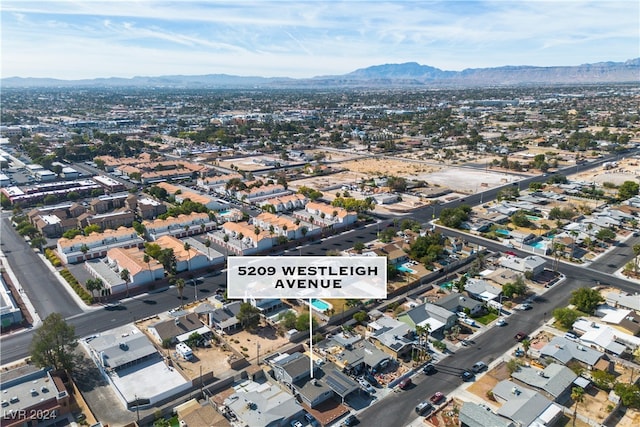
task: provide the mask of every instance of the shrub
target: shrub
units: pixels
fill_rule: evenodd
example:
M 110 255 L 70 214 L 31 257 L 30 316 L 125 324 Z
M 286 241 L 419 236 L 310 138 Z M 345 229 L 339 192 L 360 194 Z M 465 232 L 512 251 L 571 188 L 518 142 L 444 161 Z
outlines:
M 72 288 L 76 293 L 85 303 L 89 305 L 93 303 L 93 296 L 86 291 L 79 283 L 72 273 L 67 269 L 63 269 L 60 273 L 63 278 L 70 284 Z

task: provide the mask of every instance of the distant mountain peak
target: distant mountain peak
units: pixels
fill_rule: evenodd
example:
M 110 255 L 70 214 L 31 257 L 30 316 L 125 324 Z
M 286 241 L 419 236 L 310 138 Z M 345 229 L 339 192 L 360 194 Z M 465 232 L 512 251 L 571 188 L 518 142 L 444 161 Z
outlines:
M 579 84 L 640 82 L 640 57 L 622 62 L 603 62 L 573 66 L 507 66 L 491 68 L 469 68 L 462 71 L 448 71 L 415 62 L 376 65 L 359 69 L 343 75 L 320 76 L 309 79 L 251 77 L 222 74 L 157 76 L 159 77 L 139 76 L 131 78 L 107 78 L 76 80 L 65 80 L 45 78 L 18 77 L 2 78 L 0 83 L 3 88 L 20 87 L 77 87 L 90 88 L 128 87 L 145 88 L 241 89 L 270 88 L 276 89 L 299 88 L 347 88 L 366 87 L 370 88 L 389 87 L 472 87 L 507 85 L 512 86 L 538 84 L 546 85 L 555 84 Z

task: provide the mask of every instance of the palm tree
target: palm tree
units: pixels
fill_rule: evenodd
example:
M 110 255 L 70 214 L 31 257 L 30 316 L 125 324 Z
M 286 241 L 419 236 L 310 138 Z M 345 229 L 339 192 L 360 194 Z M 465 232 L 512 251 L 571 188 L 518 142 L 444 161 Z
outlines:
M 85 288 L 92 293 L 92 297 L 94 295 L 94 291 L 98 291 L 102 289 L 103 287 L 103 283 L 101 279 L 97 279 L 91 278 L 86 281 Z
M 210 252 L 211 240 L 207 238 L 204 243 L 206 248 L 207 248 L 207 256 L 209 260 L 210 258 Z
M 143 256 L 143 263 L 144 261 L 147 265 L 148 269 L 151 277 L 150 265 L 150 261 L 151 257 L 147 254 L 145 253 Z
M 575 247 L 576 239 L 578 235 L 578 232 L 574 230 L 573 230 L 568 233 L 572 236 L 571 256 L 573 259 L 575 252 Z
M 126 297 L 129 297 L 129 288 L 130 272 L 127 270 L 129 269 L 124 269 L 120 271 L 120 278 L 125 282 L 126 288 Z
M 581 387 L 573 387 L 571 393 L 571 398 L 575 403 L 573 419 L 573 426 L 575 426 L 577 414 L 577 410 L 578 404 L 583 402 L 584 400 L 584 396 L 585 390 Z
M 634 272 L 637 277 L 638 274 L 638 258 L 640 255 L 640 244 L 637 244 L 633 246 L 634 260 Z
M 525 358 L 529 357 L 528 356 L 528 351 L 530 348 L 531 344 L 530 340 L 526 339 L 523 339 L 521 342 L 522 347 L 523 347 Z
M 188 270 L 191 271 L 190 264 L 190 258 L 191 260 L 190 251 L 191 245 L 187 242 L 185 242 L 183 246 L 184 251 L 185 250 L 187 258 L 188 264 Z
M 183 278 L 179 278 L 175 281 L 175 285 L 178 290 L 180 299 L 180 307 L 182 310 L 183 304 L 183 291 L 185 287 L 185 281 Z
M 554 264 L 554 271 L 557 272 L 559 264 L 559 258 L 560 254 L 564 251 L 564 245 L 561 243 L 555 243 L 553 244 Z
M 254 233 L 256 237 L 255 242 L 257 248 L 257 244 L 259 233 L 260 235 L 261 230 L 257 225 L 255 228 L 254 226 Z
M 426 346 L 427 340 L 431 327 L 429 323 L 428 323 L 423 326 L 416 325 L 416 333 L 419 338 L 420 354 L 420 360 L 424 359 L 426 352 Z

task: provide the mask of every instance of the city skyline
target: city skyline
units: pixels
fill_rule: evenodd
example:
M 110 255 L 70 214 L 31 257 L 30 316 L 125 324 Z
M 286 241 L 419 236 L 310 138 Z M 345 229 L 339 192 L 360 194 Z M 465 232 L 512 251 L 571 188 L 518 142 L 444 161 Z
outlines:
M 0 7 L 2 19 L 2 77 L 47 77 L 65 79 L 174 75 L 226 74 L 248 76 L 305 78 L 326 75 L 338 75 L 374 65 L 413 62 L 453 71 L 511 65 L 556 66 L 612 61 L 621 62 L 638 57 L 639 3 L 630 1 L 606 2 L 588 1 L 543 2 L 539 1 L 455 1 L 441 2 L 393 1 L 389 2 L 361 1 L 292 2 L 288 1 L 236 2 L 209 1 L 193 2 L 139 1 L 86 2 L 54 1 L 48 2 L 4 1 Z

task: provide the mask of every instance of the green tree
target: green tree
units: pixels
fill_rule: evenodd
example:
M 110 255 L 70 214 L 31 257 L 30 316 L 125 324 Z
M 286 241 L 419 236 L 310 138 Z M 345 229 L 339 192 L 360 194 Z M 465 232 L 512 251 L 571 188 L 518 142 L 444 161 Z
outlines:
M 52 313 L 44 319 L 43 324 L 35 332 L 30 347 L 31 361 L 37 366 L 41 368 L 47 368 L 51 367 L 56 370 L 62 369 L 70 372 L 77 362 L 78 358 L 74 351 L 78 344 L 74 327 L 66 323 L 61 314 L 57 313 Z
M 624 406 L 638 410 L 640 407 L 640 386 L 637 384 L 631 384 L 617 383 L 614 387 L 615 392 L 621 399 Z
M 597 306 L 604 302 L 604 299 L 598 290 L 590 288 L 583 287 L 573 291 L 570 299 L 570 303 L 574 305 L 578 310 L 584 313 L 593 314 Z
M 365 246 L 363 242 L 356 242 L 353 247 L 356 252 L 361 253 Z
M 251 303 L 246 302 L 241 304 L 240 309 L 236 317 L 239 322 L 244 329 L 250 331 L 254 330 L 259 325 L 260 321 L 260 310 L 252 305 Z
M 363 310 L 356 312 L 353 316 L 353 318 L 357 323 L 362 324 L 367 321 L 369 317 L 367 313 L 367 312 L 363 311 Z
M 618 189 L 618 200 L 627 200 L 637 195 L 638 195 L 640 184 L 633 181 L 625 181 Z
M 460 228 L 463 222 L 467 221 L 469 217 L 471 211 L 471 207 L 467 205 L 461 205 L 454 208 L 445 208 L 441 210 L 439 219 L 442 224 L 447 227 L 454 228 Z
M 290 310 L 288 310 L 283 313 L 280 313 L 278 317 L 280 324 L 285 330 L 289 330 L 295 328 L 296 324 L 297 317 L 295 312 Z
M 86 226 L 83 231 L 84 231 L 84 235 L 87 236 L 94 232 L 100 233 L 102 230 L 100 226 L 96 224 L 92 224 L 87 226 Z
M 570 329 L 575 321 L 580 317 L 581 313 L 575 310 L 568 308 L 558 308 L 553 311 L 553 315 L 556 320 L 566 329 Z
M 519 227 L 529 227 L 531 226 L 531 222 L 527 217 L 527 213 L 523 210 L 519 210 L 512 215 L 510 219 L 513 224 Z
M 591 377 L 595 385 L 599 388 L 605 391 L 610 391 L 613 387 L 616 381 L 616 377 L 614 374 L 604 371 L 595 369 L 591 373 Z
M 595 237 L 599 240 L 606 241 L 612 240 L 616 237 L 616 233 L 612 230 L 608 228 L 602 228 L 597 232 Z
M 306 311 L 301 314 L 297 317 L 295 329 L 299 331 L 304 331 L 309 330 L 309 327 L 310 315 L 311 317 L 311 321 L 313 324 L 314 329 L 317 325 L 317 322 L 315 318 L 315 317 L 311 316 L 311 315 L 309 311 Z

